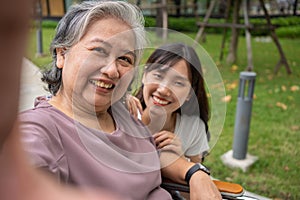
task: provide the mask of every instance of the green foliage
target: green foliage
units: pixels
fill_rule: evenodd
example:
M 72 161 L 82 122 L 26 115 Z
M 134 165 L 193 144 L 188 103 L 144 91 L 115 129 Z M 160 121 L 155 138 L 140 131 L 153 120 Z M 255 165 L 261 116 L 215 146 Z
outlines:
M 300 19 L 299 17 L 295 17 L 291 16 L 293 17 L 285 17 L 271 18 L 271 21 L 274 26 L 279 27 L 291 26 L 300 25 Z M 250 18 L 250 23 L 254 25 L 265 25 L 266 23 L 266 19 L 262 18 Z
M 300 27 L 299 25 L 297 26 L 281 27 L 277 29 L 276 28 L 276 33 L 278 37 L 285 38 L 300 38 Z
M 300 17 L 281 17 L 277 18 L 271 18 L 272 24 L 276 27 L 276 32 L 278 35 L 278 37 L 283 37 L 300 38 Z M 181 32 L 197 32 L 198 28 L 196 24 L 197 23 L 196 19 L 191 17 L 187 18 L 182 17 L 178 18 L 173 17 L 169 17 L 168 23 L 169 29 L 175 30 Z M 260 18 L 251 18 L 250 23 L 255 27 L 261 27 L 266 26 L 266 19 Z M 48 20 L 44 20 L 42 23 L 43 28 L 50 29 L 54 29 L 57 25 L 58 21 Z M 259 29 L 252 30 L 251 33 L 254 36 L 263 36 L 268 35 L 269 31 L 265 29 L 257 28 Z M 145 17 L 145 27 L 156 27 L 156 19 L 152 17 Z M 222 33 L 224 28 L 214 28 L 210 27 L 205 29 L 205 33 Z M 223 23 L 225 19 L 215 19 L 213 18 L 208 21 L 211 23 Z M 240 30 L 240 34 L 244 34 L 244 30 Z M 203 21 L 203 18 L 199 18 L 199 21 Z M 240 23 L 244 23 L 242 18 Z
M 155 27 L 156 25 L 156 23 L 155 18 L 151 17 L 145 17 L 145 27 Z
M 25 55 L 39 67 L 42 68 L 46 68 L 51 62 L 51 57 L 49 49 L 51 41 L 54 36 L 54 32 L 55 28 L 44 28 L 42 29 L 43 55 L 41 56 L 39 56 L 35 53 L 37 52 L 36 37 L 36 33 L 35 29 L 32 29 L 31 32 L 29 39 L 27 55 Z
M 276 31 L 279 37 L 285 37 L 300 38 L 300 29 L 297 27 L 300 27 L 300 17 L 281 17 L 277 18 L 271 18 L 272 25 L 276 27 Z M 197 22 L 195 18 L 186 18 L 182 17 L 178 18 L 173 17 L 169 17 L 168 20 L 169 29 L 170 29 L 182 32 L 197 32 L 198 28 L 196 24 Z M 250 23 L 256 28 L 250 31 L 253 36 L 265 36 L 269 34 L 269 32 L 266 28 L 267 21 L 263 18 L 250 18 Z M 205 33 L 223 33 L 224 28 L 215 28 L 211 27 L 205 29 Z M 151 17 L 146 17 L 146 27 L 156 27 L 155 18 Z M 224 23 L 224 19 L 215 19 L 213 18 L 209 20 L 209 23 Z M 244 35 L 244 30 L 243 29 L 239 30 L 241 35 Z M 244 23 L 244 19 L 240 19 L 240 23 Z M 199 21 L 203 21 L 203 18 L 200 18 Z M 227 30 L 230 32 L 230 29 Z
M 277 34 L 278 29 L 280 33 L 277 35 L 280 37 L 299 37 L 300 35 L 300 29 L 292 28 L 290 27 L 295 27 L 300 25 L 300 18 L 298 17 L 279 17 L 277 18 L 271 18 L 271 21 L 272 25 L 277 29 L 275 29 Z M 266 19 L 260 18 L 252 18 L 251 20 L 250 18 L 250 23 L 256 28 L 250 32 L 254 36 L 264 36 L 269 34 L 269 31 L 265 28 L 267 27 L 267 23 Z M 243 19 L 242 22 L 240 23 L 243 23 Z M 241 32 L 244 33 L 244 31 Z
M 293 26 L 300 25 L 300 18 L 295 16 L 291 16 L 293 17 L 286 17 L 272 18 L 272 24 L 273 24 L 278 27 L 289 26 Z
M 58 23 L 57 21 L 47 20 L 43 20 L 42 24 L 43 28 L 55 29 Z
M 197 31 L 196 22 L 194 18 L 179 18 L 169 17 L 168 20 L 168 25 L 169 29 L 175 30 L 178 31 L 189 32 L 193 32 Z M 145 17 L 145 26 L 148 27 L 156 27 L 156 19 L 152 17 Z
M 182 18 L 169 18 L 168 25 L 169 25 L 169 29 L 175 30 L 181 32 L 196 32 L 198 29 L 196 25 L 196 22 L 194 18 L 186 18 L 180 17 Z

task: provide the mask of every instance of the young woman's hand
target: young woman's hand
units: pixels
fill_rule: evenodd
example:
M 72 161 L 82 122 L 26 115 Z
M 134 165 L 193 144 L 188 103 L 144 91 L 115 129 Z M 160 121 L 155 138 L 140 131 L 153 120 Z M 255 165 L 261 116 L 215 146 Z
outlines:
M 126 97 L 125 103 L 127 107 L 127 108 L 132 115 L 133 115 L 135 119 L 138 119 L 138 114 L 139 112 L 141 116 L 143 113 L 143 109 L 141 104 L 138 98 L 135 97 L 129 94 L 127 94 Z
M 182 144 L 180 138 L 176 137 L 177 136 L 173 133 L 168 131 L 161 131 L 157 133 L 156 133 L 153 135 L 157 148 L 162 150 L 165 151 L 172 151 L 176 153 L 177 155 L 182 156 L 183 154 L 182 148 Z

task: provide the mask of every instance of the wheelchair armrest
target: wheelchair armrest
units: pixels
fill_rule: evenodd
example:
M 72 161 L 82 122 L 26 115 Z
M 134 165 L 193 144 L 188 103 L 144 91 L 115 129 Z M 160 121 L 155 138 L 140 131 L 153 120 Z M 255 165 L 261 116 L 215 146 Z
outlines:
M 214 183 L 220 192 L 223 197 L 238 197 L 243 195 L 244 191 L 243 187 L 241 185 L 233 183 L 216 180 L 213 180 Z M 163 179 L 161 186 L 163 188 L 170 192 L 171 191 L 177 191 L 189 193 L 189 186 L 185 184 L 181 184 L 173 182 L 172 181 L 167 179 Z
M 167 190 L 168 191 L 175 191 L 173 190 L 177 191 L 189 193 L 190 190 L 188 185 L 184 184 L 177 183 L 175 182 L 170 181 L 172 180 L 167 179 L 163 179 L 161 186 L 163 188 Z

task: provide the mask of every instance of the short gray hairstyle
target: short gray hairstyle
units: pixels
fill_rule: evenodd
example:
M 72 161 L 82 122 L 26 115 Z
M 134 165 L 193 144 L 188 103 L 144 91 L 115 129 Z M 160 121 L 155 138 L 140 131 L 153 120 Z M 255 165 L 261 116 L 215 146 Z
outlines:
M 136 64 L 139 62 L 146 44 L 146 40 L 144 26 L 144 18 L 140 9 L 136 6 L 127 2 L 121 1 L 86 1 L 72 6 L 71 6 L 69 10 L 60 21 L 56 29 L 56 33 L 50 47 L 50 50 L 52 54 L 52 67 L 50 70 L 46 70 L 43 74 L 42 80 L 48 84 L 48 89 L 52 95 L 56 95 L 62 83 L 62 69 L 57 68 L 56 64 L 57 56 L 56 48 L 63 48 L 68 49 L 79 42 L 81 38 L 85 35 L 87 30 L 91 24 L 97 20 L 109 17 L 111 17 L 122 20 L 131 27 L 135 35 L 136 43 L 135 49 L 137 57 Z

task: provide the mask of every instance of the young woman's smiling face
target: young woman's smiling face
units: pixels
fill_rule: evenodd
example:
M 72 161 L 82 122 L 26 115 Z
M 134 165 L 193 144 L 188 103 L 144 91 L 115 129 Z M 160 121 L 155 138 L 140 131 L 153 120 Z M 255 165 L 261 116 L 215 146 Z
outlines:
M 172 113 L 182 106 L 182 104 L 189 99 L 191 88 L 191 81 L 190 83 L 191 77 L 190 72 L 186 63 L 184 60 L 181 60 L 174 65 L 163 70 L 160 68 L 150 71 L 144 74 L 143 81 L 144 86 L 143 90 L 143 94 L 146 106 L 151 108 L 152 112 L 156 107 L 159 108 L 164 108 L 165 113 Z
M 136 57 L 134 52 L 135 40 L 134 34 L 130 27 L 123 22 L 114 18 L 104 18 L 93 23 L 88 29 L 86 33 L 80 41 L 68 50 L 58 49 L 57 67 L 62 68 L 62 87 L 58 94 L 64 96 L 75 106 L 79 106 L 92 109 L 96 111 L 105 111 L 111 104 L 122 96 L 126 90 L 132 78 L 133 74 L 128 72 L 132 72 L 135 64 Z

